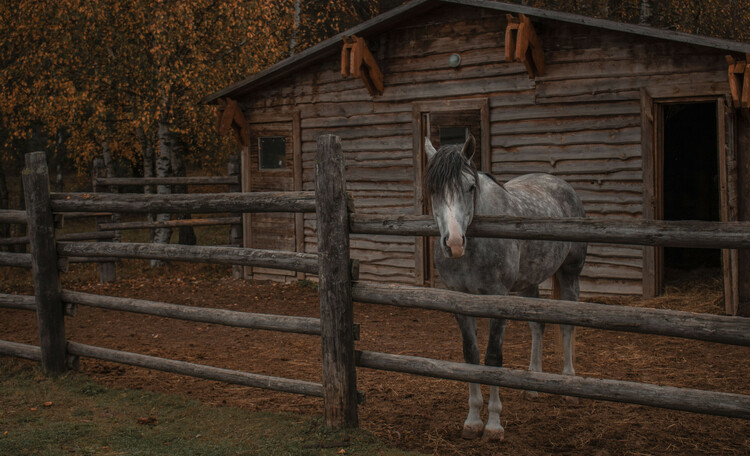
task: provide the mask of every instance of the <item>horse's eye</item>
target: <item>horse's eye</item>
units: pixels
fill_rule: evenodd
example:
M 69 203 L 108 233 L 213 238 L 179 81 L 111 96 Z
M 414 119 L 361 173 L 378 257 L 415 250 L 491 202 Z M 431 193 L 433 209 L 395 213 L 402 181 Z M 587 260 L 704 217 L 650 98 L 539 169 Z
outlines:
M 469 189 L 469 192 L 472 193 L 475 191 L 476 186 L 473 184 L 472 184 Z

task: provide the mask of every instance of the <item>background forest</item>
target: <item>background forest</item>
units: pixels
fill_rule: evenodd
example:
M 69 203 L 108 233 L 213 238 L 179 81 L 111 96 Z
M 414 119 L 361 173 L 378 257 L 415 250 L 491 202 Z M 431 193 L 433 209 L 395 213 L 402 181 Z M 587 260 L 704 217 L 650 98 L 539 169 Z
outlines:
M 94 157 L 103 157 L 110 173 L 119 167 L 118 175 L 153 175 L 154 155 L 170 159 L 170 174 L 184 174 L 185 166 L 202 167 L 209 173 L 225 168 L 226 156 L 236 149 L 233 138 L 215 135 L 213 108 L 198 103 L 205 96 L 361 22 L 404 3 L 400 0 L 147 0 L 17 0 L 0 2 L 0 208 L 8 208 L 8 177 L 19 173 L 25 152 L 46 150 L 53 168 L 87 173 Z M 522 0 L 515 3 L 741 41 L 750 41 L 750 0 Z

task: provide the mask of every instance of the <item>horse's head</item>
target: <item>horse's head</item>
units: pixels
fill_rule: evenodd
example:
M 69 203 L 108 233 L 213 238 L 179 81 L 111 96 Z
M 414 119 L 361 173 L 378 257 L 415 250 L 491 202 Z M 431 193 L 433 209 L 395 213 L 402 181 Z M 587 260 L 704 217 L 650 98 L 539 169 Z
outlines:
M 433 215 L 438 225 L 440 232 L 440 245 L 446 257 L 451 258 L 458 258 L 464 255 L 466 244 L 465 232 L 472 220 L 474 213 L 474 201 L 478 177 L 477 171 L 471 159 L 474 152 L 475 140 L 471 135 L 463 145 L 449 145 L 441 147 L 439 151 L 432 146 L 429 138 L 425 138 L 425 150 L 428 161 L 424 188 L 430 199 Z

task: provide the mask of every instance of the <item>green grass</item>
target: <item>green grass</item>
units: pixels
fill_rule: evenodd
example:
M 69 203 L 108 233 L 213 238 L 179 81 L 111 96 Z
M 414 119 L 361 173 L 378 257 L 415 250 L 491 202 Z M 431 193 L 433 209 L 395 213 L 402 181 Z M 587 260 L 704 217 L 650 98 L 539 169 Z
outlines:
M 359 430 L 327 432 L 319 419 L 288 414 L 256 413 L 234 408 L 208 406 L 181 396 L 139 391 L 107 389 L 93 382 L 83 375 L 72 373 L 53 379 L 45 377 L 36 365 L 25 361 L 0 358 L 0 455 L 8 456 L 25 455 L 103 455 L 181 456 L 186 455 L 216 456 L 233 455 L 416 455 L 386 448 L 366 432 Z M 144 418 L 156 422 L 141 425 Z

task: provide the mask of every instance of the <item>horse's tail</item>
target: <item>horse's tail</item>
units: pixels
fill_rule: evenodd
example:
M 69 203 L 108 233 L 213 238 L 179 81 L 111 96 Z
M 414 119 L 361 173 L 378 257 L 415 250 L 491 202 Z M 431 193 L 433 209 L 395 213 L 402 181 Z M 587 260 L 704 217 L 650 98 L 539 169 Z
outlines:
M 554 334 L 555 332 L 555 352 L 562 358 L 564 355 L 564 350 L 562 334 L 559 325 L 555 325 Z M 556 275 L 552 275 L 552 282 L 551 299 L 558 300 L 562 298 L 559 280 Z M 573 364 L 576 360 L 575 351 L 575 331 L 573 331 L 571 337 L 571 353 Z

